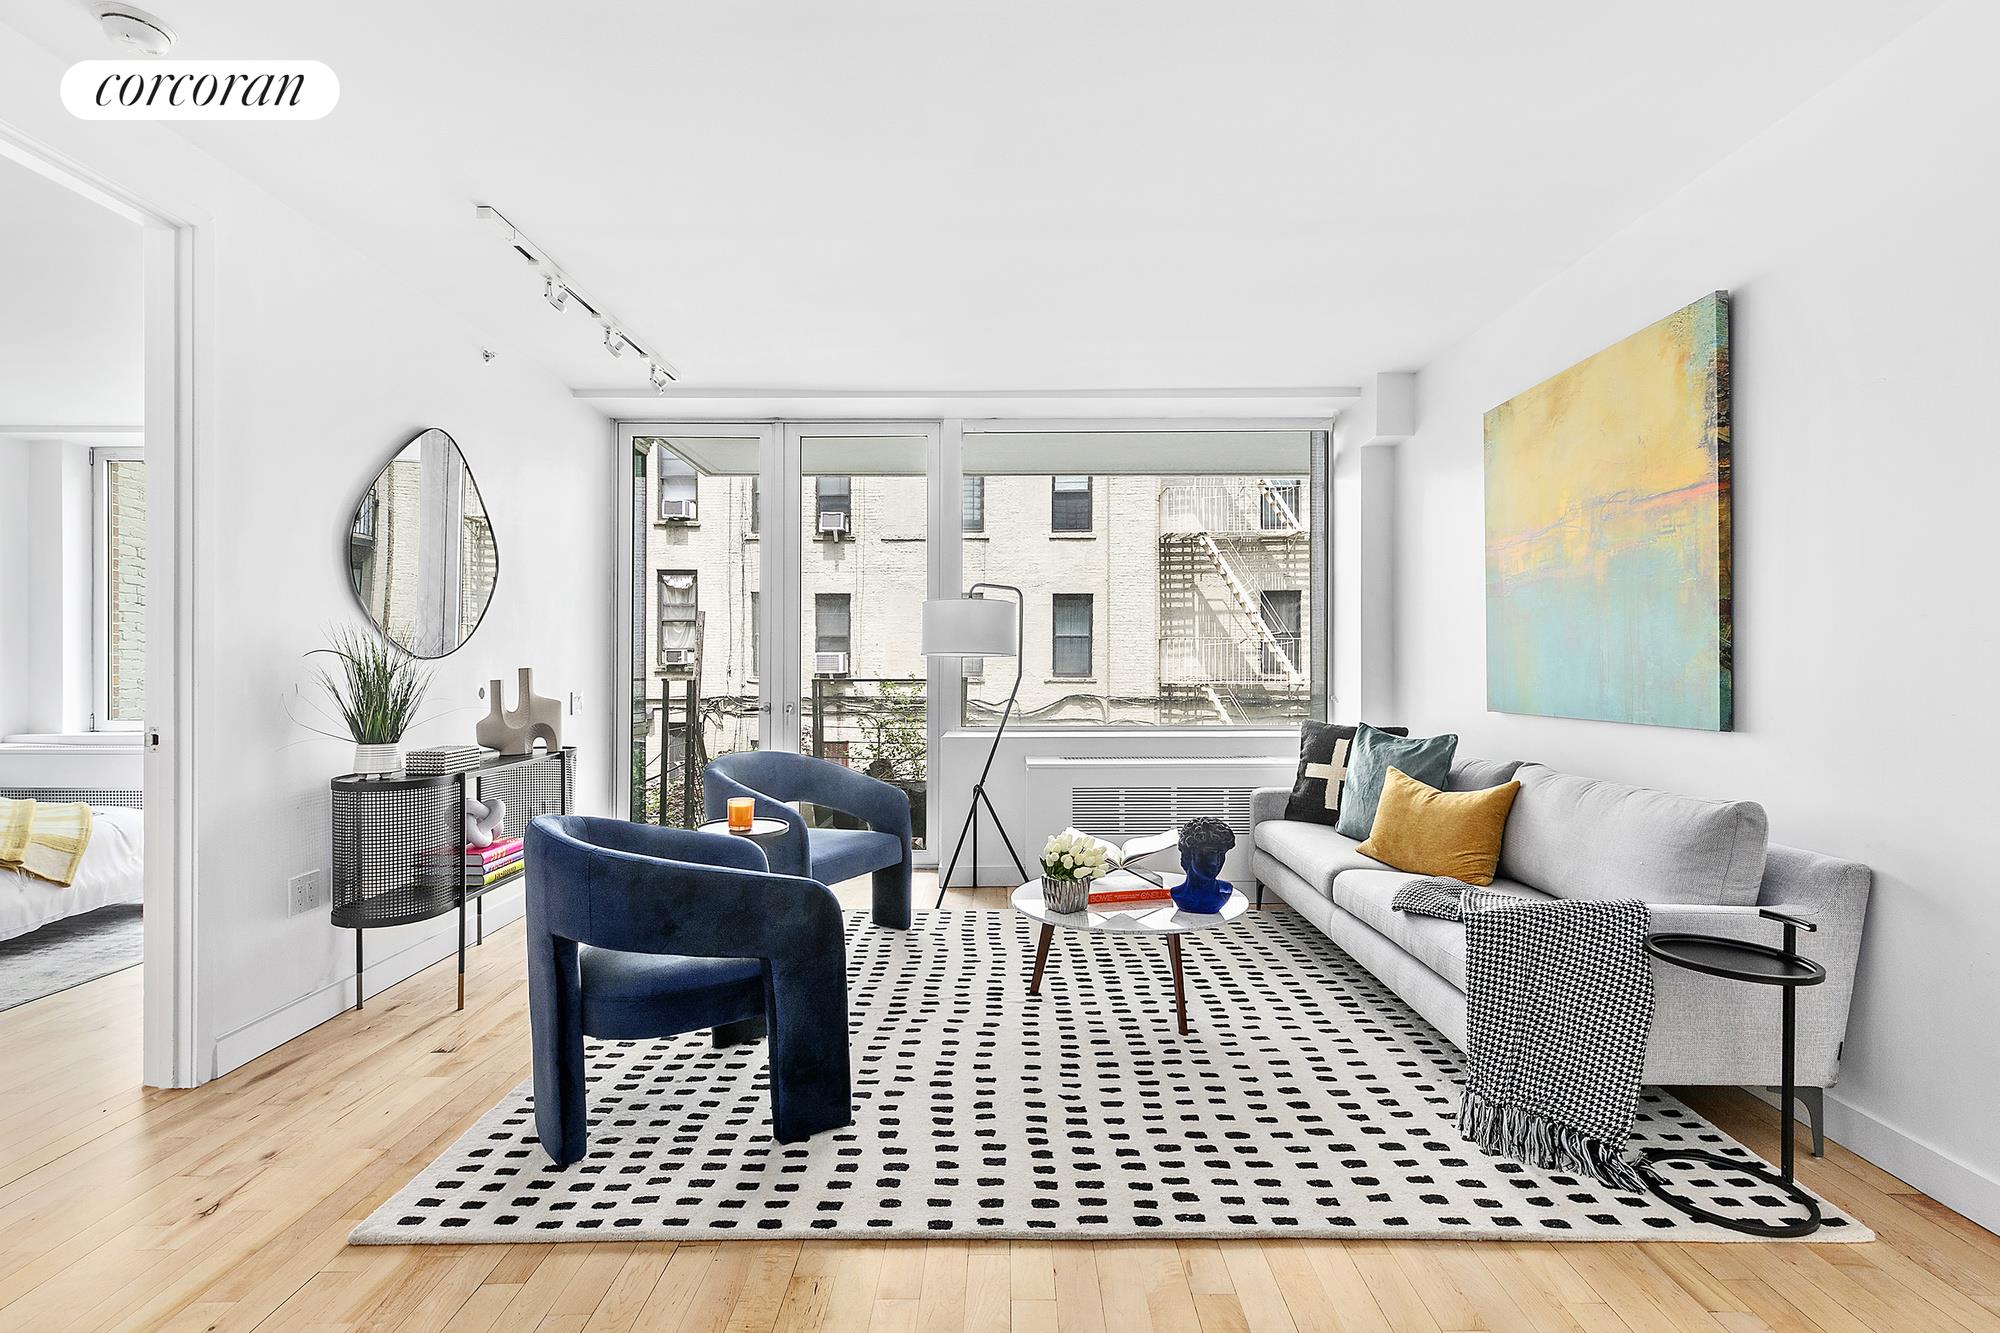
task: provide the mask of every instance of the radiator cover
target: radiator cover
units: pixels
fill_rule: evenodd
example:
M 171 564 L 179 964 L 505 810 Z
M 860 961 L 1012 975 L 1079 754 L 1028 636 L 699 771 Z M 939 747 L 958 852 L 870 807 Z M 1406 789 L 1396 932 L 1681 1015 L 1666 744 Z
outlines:
M 1224 877 L 1246 887 L 1251 881 L 1250 796 L 1259 787 L 1291 785 L 1297 757 L 1152 756 L 1132 758 L 1080 758 L 1031 755 L 1026 759 L 1030 845 L 1021 849 L 1032 862 L 1046 836 L 1070 827 L 1115 842 L 1176 827 L 1198 816 L 1220 819 L 1236 833 L 1239 842 L 1225 861 Z

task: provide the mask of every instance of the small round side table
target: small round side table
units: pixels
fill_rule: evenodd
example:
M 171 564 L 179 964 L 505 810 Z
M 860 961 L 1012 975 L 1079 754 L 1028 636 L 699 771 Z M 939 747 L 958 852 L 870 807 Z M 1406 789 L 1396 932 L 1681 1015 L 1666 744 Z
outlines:
M 697 826 L 697 831 L 724 834 L 760 843 L 784 834 L 789 826 L 784 820 L 760 817 L 753 820 L 748 831 L 730 830 L 726 820 L 706 822 Z
M 1653 1192 L 1666 1203 L 1694 1219 L 1748 1235 L 1771 1238 L 1793 1238 L 1811 1234 L 1823 1225 L 1819 1204 L 1794 1182 L 1793 1107 L 1796 992 L 1801 987 L 1820 984 L 1827 977 L 1824 967 L 1796 952 L 1796 931 L 1817 931 L 1814 922 L 1766 907 L 1759 914 L 1783 925 L 1783 943 L 1779 946 L 1691 933 L 1667 932 L 1649 934 L 1644 948 L 1650 956 L 1689 970 L 1734 981 L 1781 987 L 1782 1000 L 1781 1088 L 1779 1110 L 1781 1175 L 1777 1176 L 1760 1167 L 1705 1150 L 1672 1148 L 1651 1149 L 1642 1154 L 1637 1168 Z M 1721 1172 L 1752 1177 L 1794 1202 L 1803 1212 L 1797 1219 L 1774 1222 L 1720 1215 L 1666 1189 L 1654 1165 L 1667 1161 L 1700 1163 Z

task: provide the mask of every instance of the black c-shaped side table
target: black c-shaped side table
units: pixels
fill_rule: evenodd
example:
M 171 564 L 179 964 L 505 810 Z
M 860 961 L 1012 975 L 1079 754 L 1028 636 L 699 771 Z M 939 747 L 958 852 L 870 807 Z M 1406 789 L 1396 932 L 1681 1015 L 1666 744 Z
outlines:
M 1636 1167 L 1654 1193 L 1669 1205 L 1695 1219 L 1744 1234 L 1772 1238 L 1793 1238 L 1814 1233 L 1823 1224 L 1819 1204 L 1795 1183 L 1792 1114 L 1794 1091 L 1794 1036 L 1797 988 L 1820 984 L 1827 977 L 1824 967 L 1796 952 L 1796 931 L 1817 931 L 1815 922 L 1767 907 L 1759 915 L 1783 924 L 1782 946 L 1690 933 L 1666 932 L 1649 934 L 1644 948 L 1650 956 L 1692 971 L 1746 983 L 1779 986 L 1782 994 L 1782 1068 L 1780 1108 L 1781 1176 L 1717 1153 L 1696 1149 L 1663 1148 L 1644 1151 Z M 1750 1176 L 1789 1198 L 1804 1211 L 1800 1218 L 1779 1222 L 1730 1217 L 1712 1212 L 1666 1188 L 1654 1166 L 1665 1161 L 1697 1162 L 1727 1173 Z

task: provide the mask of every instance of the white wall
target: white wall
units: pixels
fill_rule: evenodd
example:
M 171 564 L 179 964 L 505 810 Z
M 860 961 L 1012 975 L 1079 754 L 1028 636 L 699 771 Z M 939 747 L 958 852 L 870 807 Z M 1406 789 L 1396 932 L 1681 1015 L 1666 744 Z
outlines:
M 585 711 L 566 720 L 565 739 L 577 744 L 580 808 L 604 810 L 609 737 L 612 439 L 610 425 L 537 367 L 512 358 L 482 362 L 480 334 L 390 273 L 158 126 L 90 124 L 70 120 L 53 97 L 62 64 L 0 26 L 0 118 L 199 227 L 195 303 L 199 389 L 194 506 L 201 530 L 194 573 L 197 835 L 197 1044 L 201 1073 L 220 1072 L 351 1004 L 352 934 L 330 928 L 323 913 L 286 916 L 285 880 L 305 870 L 328 871 L 327 779 L 348 767 L 349 748 L 311 736 L 288 717 L 286 694 L 309 673 L 304 653 L 322 643 L 325 627 L 357 616 L 344 571 L 341 542 L 356 498 L 389 454 L 423 426 L 451 431 L 476 471 L 500 548 L 501 570 L 493 607 L 467 646 L 439 664 L 430 720 L 411 742 L 467 741 L 481 710 L 473 692 L 489 678 L 531 664 L 545 693 L 583 692 Z M 383 980 L 444 953 L 444 935 L 416 928 L 371 933 L 370 954 L 386 958 Z M 310 135 L 311 126 L 266 126 L 257 132 Z
M 1994 822 L 1989 772 L 1999 737 L 1992 507 L 2000 482 L 1992 387 L 2000 360 L 2000 265 L 1993 242 L 2000 178 L 1989 140 L 2000 111 L 1989 55 L 2000 46 L 2000 8 L 1951 3 L 1523 303 L 1424 370 L 1420 432 L 1401 448 L 1396 542 L 1398 706 L 1419 731 L 1458 730 L 1466 753 L 1531 757 L 1590 774 L 1767 805 L 1774 839 L 1868 862 L 1877 876 L 1841 1081 L 1828 1107 L 1835 1136 L 1989 1226 L 2000 1224 L 2000 1139 L 1991 1132 L 2000 1065 L 1989 1027 L 2000 1001 L 2000 933 L 1989 845 Z M 1481 416 L 1485 409 L 1711 290 L 1733 292 L 1737 732 L 1714 734 L 1497 715 L 1484 711 Z
M 0 737 L 28 729 L 30 713 L 27 700 L 29 665 L 27 631 L 30 601 L 30 582 L 24 575 L 27 568 L 30 503 L 28 494 L 30 447 L 26 441 L 0 437 L 0 571 L 23 571 L 23 575 L 0 575 Z

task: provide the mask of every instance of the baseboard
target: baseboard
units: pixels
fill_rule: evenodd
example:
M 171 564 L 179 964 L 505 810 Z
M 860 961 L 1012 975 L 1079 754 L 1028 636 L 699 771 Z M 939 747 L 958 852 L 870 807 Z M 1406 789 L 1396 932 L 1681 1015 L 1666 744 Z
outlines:
M 1989 1231 L 2000 1234 L 2000 1181 L 1946 1152 L 1840 1098 L 1837 1087 L 1825 1093 L 1825 1136 Z M 1745 1089 L 1775 1108 L 1778 1097 L 1760 1086 Z M 1795 1107 L 1795 1118 L 1804 1124 L 1806 1116 Z
M 354 1002 L 354 979 L 351 973 L 216 1038 L 199 1081 L 220 1077 L 350 1009 Z M 457 952 L 457 921 L 455 911 L 426 924 L 421 934 L 406 938 L 397 948 L 366 960 L 363 995 L 373 997 Z M 486 896 L 483 919 L 489 931 L 520 918 L 524 914 L 525 898 L 519 886 L 511 886 Z

